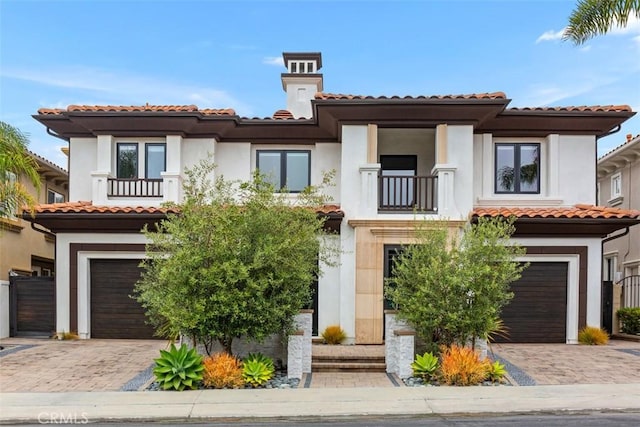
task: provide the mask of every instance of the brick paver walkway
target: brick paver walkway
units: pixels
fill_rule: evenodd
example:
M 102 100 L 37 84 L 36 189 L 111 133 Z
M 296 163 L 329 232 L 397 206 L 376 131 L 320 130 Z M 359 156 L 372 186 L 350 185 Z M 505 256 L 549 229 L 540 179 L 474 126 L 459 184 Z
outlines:
M 159 349 L 166 348 L 168 342 L 161 340 L 105 340 L 99 339 L 68 341 L 58 341 L 50 339 L 25 339 L 12 338 L 0 340 L 0 345 L 11 347 L 19 344 L 35 345 L 11 354 L 0 355 L 0 392 L 94 391 L 116 391 L 141 372 L 153 364 L 153 360 L 159 356 Z
M 312 373 L 309 388 L 349 388 L 372 387 L 397 387 L 385 373 L 358 373 L 328 372 L 326 373 Z M 394 376 L 397 386 L 404 386 L 403 381 Z M 300 384 L 304 385 L 305 377 Z
M 569 345 L 561 344 L 493 344 L 492 348 L 497 354 L 525 372 L 539 385 L 565 384 L 640 383 L 640 343 L 636 342 L 615 340 L 604 346 Z

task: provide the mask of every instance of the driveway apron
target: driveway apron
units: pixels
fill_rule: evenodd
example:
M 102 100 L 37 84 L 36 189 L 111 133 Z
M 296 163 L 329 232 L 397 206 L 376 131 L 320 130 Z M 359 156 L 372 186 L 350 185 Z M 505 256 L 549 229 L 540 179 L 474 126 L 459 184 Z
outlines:
M 496 355 L 508 363 L 509 372 L 514 379 L 523 373 L 522 377 L 533 379 L 533 384 L 529 382 L 521 385 L 585 384 L 597 384 L 614 383 L 618 384 L 635 383 L 640 383 L 640 342 L 613 340 L 608 345 L 598 346 L 555 344 L 492 344 L 492 348 Z
M 159 349 L 166 348 L 168 342 L 161 340 L 113 340 L 99 339 L 68 341 L 59 341 L 51 339 L 29 339 L 11 338 L 0 341 L 5 350 L 0 352 L 0 392 L 120 391 L 130 382 L 139 383 L 151 377 L 150 368 L 153 364 L 153 360 L 159 356 Z

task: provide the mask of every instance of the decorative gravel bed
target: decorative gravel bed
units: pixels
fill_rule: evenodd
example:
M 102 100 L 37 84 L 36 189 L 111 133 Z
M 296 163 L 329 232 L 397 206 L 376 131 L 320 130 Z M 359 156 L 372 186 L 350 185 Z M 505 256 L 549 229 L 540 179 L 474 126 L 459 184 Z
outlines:
M 429 382 L 425 382 L 423 379 L 415 377 L 410 377 L 402 380 L 406 387 L 438 387 L 442 385 L 436 381 Z M 507 380 L 502 380 L 505 382 L 499 383 L 494 383 L 490 381 L 485 381 L 477 386 L 488 386 L 492 387 L 497 386 L 512 386 Z
M 259 389 L 281 389 L 298 388 L 300 381 L 299 379 L 291 379 L 287 378 L 286 373 L 278 372 L 275 377 L 270 380 L 262 386 L 258 387 L 253 387 L 249 384 L 245 385 L 244 389 L 250 389 L 254 388 Z M 153 391 L 162 391 L 159 383 L 154 381 L 148 386 L 146 390 Z M 202 385 L 201 384 L 200 389 L 208 389 Z

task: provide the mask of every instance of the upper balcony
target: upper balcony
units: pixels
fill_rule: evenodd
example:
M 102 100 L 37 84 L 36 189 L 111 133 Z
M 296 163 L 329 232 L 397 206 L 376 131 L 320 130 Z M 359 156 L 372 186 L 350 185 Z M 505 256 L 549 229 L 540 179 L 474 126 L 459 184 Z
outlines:
M 437 212 L 437 176 L 431 176 L 400 175 L 395 171 L 381 171 L 382 173 L 378 178 L 379 187 L 378 196 L 378 212 L 393 213 L 419 212 L 424 213 L 433 213 Z M 387 174 L 384 172 L 390 172 L 395 174 Z

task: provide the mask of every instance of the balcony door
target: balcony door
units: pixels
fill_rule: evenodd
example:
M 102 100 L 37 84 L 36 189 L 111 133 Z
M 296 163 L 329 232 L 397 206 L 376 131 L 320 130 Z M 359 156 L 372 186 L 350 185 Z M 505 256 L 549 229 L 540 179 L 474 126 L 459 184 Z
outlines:
M 402 209 L 414 205 L 415 195 L 415 190 L 413 177 L 417 176 L 417 155 L 380 155 L 382 181 L 381 182 L 381 207 Z

